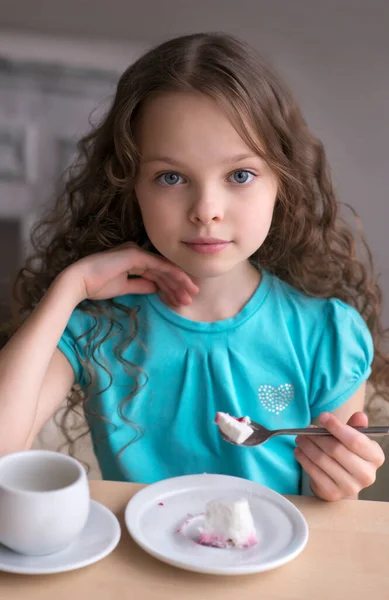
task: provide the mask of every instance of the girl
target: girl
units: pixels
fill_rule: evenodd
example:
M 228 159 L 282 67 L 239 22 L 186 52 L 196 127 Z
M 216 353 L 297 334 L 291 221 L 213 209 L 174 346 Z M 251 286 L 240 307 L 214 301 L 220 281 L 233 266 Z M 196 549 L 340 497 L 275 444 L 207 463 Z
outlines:
M 121 76 L 113 103 L 103 122 L 80 142 L 80 157 L 52 214 L 34 233 L 35 254 L 20 273 L 15 286 L 20 318 L 18 329 L 0 354 L 0 454 L 30 447 L 37 433 L 67 397 L 70 411 L 82 403 L 104 479 L 152 482 L 168 477 L 201 472 L 230 474 L 255 480 L 282 493 L 298 494 L 306 476 L 314 493 L 327 501 L 353 496 L 372 483 L 384 457 L 379 445 L 351 427 L 368 424 L 363 411 L 367 377 L 381 390 L 388 389 L 388 358 L 382 351 L 383 332 L 379 323 L 380 294 L 371 269 L 357 258 L 352 231 L 340 219 L 322 144 L 310 133 L 292 97 L 279 80 L 245 44 L 228 35 L 200 34 L 174 39 L 145 54 Z M 321 422 L 333 436 L 318 438 L 277 437 L 259 448 L 248 449 L 225 444 L 212 421 L 217 410 L 236 415 L 247 415 L 269 428 L 300 427 Z

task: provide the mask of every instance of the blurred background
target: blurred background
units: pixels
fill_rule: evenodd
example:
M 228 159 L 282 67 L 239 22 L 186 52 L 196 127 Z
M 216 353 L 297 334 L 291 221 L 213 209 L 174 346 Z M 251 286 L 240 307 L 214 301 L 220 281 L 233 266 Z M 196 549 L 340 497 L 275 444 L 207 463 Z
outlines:
M 171 36 L 200 31 L 222 31 L 236 34 L 255 46 L 277 69 L 293 90 L 313 131 L 325 142 L 339 198 L 353 207 L 360 215 L 381 279 L 384 296 L 384 324 L 389 326 L 389 288 L 388 243 L 389 207 L 388 197 L 389 81 L 389 3 L 385 0 L 271 0 L 206 0 L 141 0 L 66 0 L 1 0 L 0 7 L 0 322 L 9 316 L 10 282 L 27 252 L 30 228 L 44 205 L 52 201 L 56 181 L 72 159 L 76 140 L 89 129 L 88 119 L 93 110 L 95 119 L 103 112 L 112 96 L 119 74 L 147 48 Z M 384 467 L 377 483 L 363 496 L 389 500 L 389 478 L 384 475 Z M 57 445 L 58 437 L 54 425 L 49 424 L 40 444 Z M 82 451 L 92 465 L 91 476 L 99 476 L 87 438 Z M 377 404 L 377 421 L 389 422 L 386 406 Z

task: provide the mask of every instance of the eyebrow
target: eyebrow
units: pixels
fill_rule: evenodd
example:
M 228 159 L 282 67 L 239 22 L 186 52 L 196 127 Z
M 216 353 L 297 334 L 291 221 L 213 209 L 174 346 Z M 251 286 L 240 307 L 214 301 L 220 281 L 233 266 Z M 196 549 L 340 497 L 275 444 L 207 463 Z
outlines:
M 141 161 L 144 163 L 161 162 L 172 164 L 179 166 L 183 166 L 183 163 L 171 157 L 165 156 L 155 156 L 147 158 Z M 239 162 L 250 159 L 256 159 L 263 160 L 259 155 L 251 154 L 240 154 L 228 158 L 221 162 L 224 164 L 229 164 Z

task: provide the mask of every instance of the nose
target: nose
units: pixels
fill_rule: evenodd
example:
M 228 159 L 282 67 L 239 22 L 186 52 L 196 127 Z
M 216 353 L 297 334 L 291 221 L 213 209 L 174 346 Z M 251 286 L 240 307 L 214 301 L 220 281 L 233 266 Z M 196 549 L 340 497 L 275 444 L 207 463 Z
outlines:
M 194 191 L 194 195 L 189 212 L 189 218 L 192 223 L 199 224 L 208 225 L 213 222 L 218 222 L 223 220 L 224 214 L 223 200 L 220 191 L 218 192 L 214 189 L 208 188 L 210 189 L 199 189 Z

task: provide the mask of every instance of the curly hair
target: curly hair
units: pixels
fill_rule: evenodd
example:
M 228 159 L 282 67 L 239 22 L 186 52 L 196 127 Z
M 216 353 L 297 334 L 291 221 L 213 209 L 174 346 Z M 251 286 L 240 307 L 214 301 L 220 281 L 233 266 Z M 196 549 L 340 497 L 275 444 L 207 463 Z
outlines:
M 385 352 L 386 333 L 381 324 L 381 294 L 373 267 L 371 254 L 361 234 L 359 238 L 340 213 L 341 204 L 336 199 L 323 145 L 309 130 L 291 93 L 267 64 L 246 44 L 230 35 L 205 33 L 183 36 L 163 43 L 146 53 L 127 69 L 120 78 L 112 104 L 103 120 L 78 143 L 78 156 L 53 207 L 32 232 L 33 253 L 17 276 L 14 291 L 18 312 L 14 328 L 30 314 L 58 274 L 71 264 L 88 255 L 132 241 L 141 247 L 153 250 L 143 225 L 134 190 L 140 159 L 135 133 L 145 101 L 154 95 L 166 92 L 196 91 L 215 99 L 250 147 L 265 159 L 278 178 L 279 191 L 269 236 L 251 259 L 307 295 L 325 298 L 336 297 L 355 307 L 363 317 L 373 337 L 375 354 L 370 380 L 378 393 L 385 396 L 389 388 L 389 356 Z M 66 417 L 82 404 L 86 413 L 94 379 L 92 361 L 98 347 L 112 332 L 116 311 L 127 313 L 129 323 L 127 341 L 116 348 L 117 357 L 130 376 L 132 387 L 119 412 L 125 418 L 123 407 L 148 380 L 139 365 L 131 364 L 123 358 L 124 351 L 137 336 L 138 322 L 136 311 L 110 299 L 104 303 L 85 301 L 79 307 L 94 317 L 93 337 L 86 346 L 92 360 L 83 365 L 90 381 L 81 392 L 76 386 L 72 389 L 61 425 L 70 445 L 74 442 L 66 430 Z M 101 339 L 103 317 L 112 323 L 108 333 Z M 131 423 L 136 439 L 139 434 L 136 423 Z

